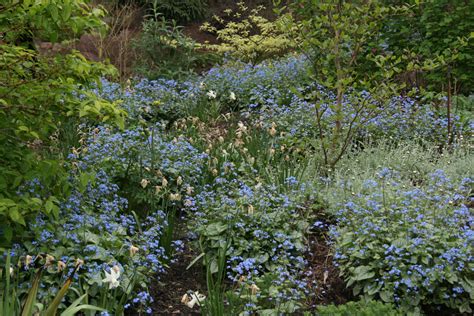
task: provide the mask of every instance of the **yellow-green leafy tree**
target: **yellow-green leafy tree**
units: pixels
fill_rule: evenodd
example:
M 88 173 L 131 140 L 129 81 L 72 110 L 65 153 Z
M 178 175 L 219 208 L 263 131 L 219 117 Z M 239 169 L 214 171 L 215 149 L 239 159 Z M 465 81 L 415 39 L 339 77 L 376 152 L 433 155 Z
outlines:
M 285 55 L 294 49 L 297 36 L 296 28 L 288 28 L 289 22 L 293 20 L 291 14 L 282 14 L 273 21 L 263 17 L 261 13 L 265 8 L 261 5 L 254 9 L 249 9 L 242 1 L 237 4 L 238 10 L 234 11 L 230 9 L 225 10 L 227 17 L 225 18 L 214 16 L 215 21 L 219 24 L 223 24 L 224 28 L 218 28 L 207 22 L 201 26 L 201 30 L 215 34 L 219 42 L 218 44 L 208 44 L 204 46 L 220 54 L 227 55 L 239 60 L 256 64 L 268 58 Z M 225 22 L 228 17 L 229 22 Z

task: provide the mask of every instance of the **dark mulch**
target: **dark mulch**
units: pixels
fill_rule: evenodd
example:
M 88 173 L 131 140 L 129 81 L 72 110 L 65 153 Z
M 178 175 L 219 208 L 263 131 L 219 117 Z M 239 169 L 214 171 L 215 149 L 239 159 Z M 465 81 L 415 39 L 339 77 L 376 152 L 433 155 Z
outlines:
M 343 281 L 339 276 L 339 270 L 334 266 L 332 258 L 331 247 L 327 244 L 325 234 L 314 234 L 309 237 L 309 251 L 307 255 L 308 267 L 306 272 L 308 275 L 308 284 L 309 292 L 313 294 L 307 298 L 306 303 L 309 309 L 313 309 L 318 305 L 336 304 L 337 305 L 346 303 L 352 296 L 350 289 L 347 289 Z
M 184 251 L 178 255 L 174 263 L 173 262 L 167 270 L 167 273 L 161 276 L 160 281 L 151 286 L 151 293 L 155 300 L 152 307 L 153 311 L 153 315 L 200 315 L 199 307 L 197 305 L 192 309 L 188 308 L 185 304 L 181 303 L 182 296 L 190 290 L 204 293 L 206 288 L 205 277 L 201 262 L 197 262 L 188 270 L 186 270 L 187 267 L 197 255 L 187 245 Z

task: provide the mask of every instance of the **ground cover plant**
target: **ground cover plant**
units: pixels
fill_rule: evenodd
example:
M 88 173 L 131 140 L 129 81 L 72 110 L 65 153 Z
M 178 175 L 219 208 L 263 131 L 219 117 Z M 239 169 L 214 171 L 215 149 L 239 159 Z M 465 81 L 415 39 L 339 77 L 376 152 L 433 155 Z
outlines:
M 0 171 L 0 315 L 155 315 L 172 313 L 214 315 L 470 315 L 474 307 L 474 227 L 473 100 L 469 74 L 460 68 L 469 55 L 465 49 L 470 44 L 469 19 L 460 24 L 458 42 L 451 38 L 428 54 L 432 42 L 424 41 L 417 63 L 411 61 L 413 47 L 392 34 L 393 28 L 421 13 L 424 33 L 435 28 L 431 17 L 440 13 L 433 8 L 424 13 L 412 3 L 315 1 L 296 1 L 275 7 L 275 20 L 259 16 L 261 10 L 239 5 L 249 16 L 229 10 L 221 29 L 213 28 L 223 40 L 211 47 L 224 54 L 213 60 L 220 61 L 199 74 L 190 70 L 194 49 L 175 22 L 204 17 L 209 1 L 152 1 L 153 17 L 145 17 L 142 36 L 134 44 L 148 58 L 134 61 L 137 66 L 153 62 L 152 68 L 139 67 L 136 76 L 118 82 L 113 67 L 87 61 L 81 54 L 65 48 L 85 32 L 103 31 L 105 12 L 98 7 L 88 10 L 87 1 L 47 1 L 0 4 L 1 25 L 14 30 L 1 33 L 0 108 Z M 65 49 L 62 53 L 42 52 L 35 47 L 47 40 Z M 414 68 L 425 78 L 416 88 L 405 79 Z M 441 90 L 439 85 L 446 67 L 454 69 Z M 232 56 L 226 55 L 227 45 L 238 45 Z M 462 86 L 461 96 L 451 84 L 457 79 Z M 255 44 L 261 40 L 266 44 L 256 51 Z M 459 56 L 444 56 L 459 49 Z M 277 33 L 268 29 L 278 23 Z M 442 7 L 444 1 L 430 1 Z

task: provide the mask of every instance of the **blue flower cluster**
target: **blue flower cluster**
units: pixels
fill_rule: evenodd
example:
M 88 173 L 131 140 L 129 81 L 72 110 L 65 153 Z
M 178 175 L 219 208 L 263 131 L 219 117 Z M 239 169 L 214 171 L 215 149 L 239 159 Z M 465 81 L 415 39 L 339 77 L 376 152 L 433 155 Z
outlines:
M 337 214 L 338 224 L 331 229 L 336 251 L 334 259 L 349 285 L 354 285 L 354 292 L 378 297 L 387 302 L 393 302 L 407 310 L 413 310 L 421 305 L 442 305 L 465 312 L 469 312 L 474 294 L 474 256 L 472 252 L 474 240 L 474 216 L 465 204 L 473 201 L 470 192 L 473 178 L 465 178 L 457 184 L 447 177 L 441 169 L 429 175 L 428 183 L 421 187 L 413 187 L 402 181 L 393 170 L 385 168 L 380 171 L 378 180 L 369 180 L 362 192 L 356 193 L 348 200 L 343 203 Z
M 227 265 L 227 277 L 235 283 L 255 284 L 259 285 L 263 282 L 268 282 L 267 286 L 261 286 L 266 292 L 259 293 L 260 303 L 252 308 L 261 308 L 266 305 L 262 301 L 275 306 L 293 300 L 299 300 L 304 296 L 306 283 L 303 279 L 302 272 L 306 264 L 304 257 L 303 233 L 310 225 L 300 217 L 298 211 L 303 200 L 302 195 L 304 188 L 292 177 L 286 180 L 292 184 L 294 192 L 288 195 L 279 192 L 276 186 L 271 186 L 255 183 L 248 183 L 233 177 L 225 177 L 224 170 L 222 176 L 215 179 L 214 183 L 205 186 L 203 190 L 194 196 L 185 197 L 193 200 L 192 206 L 188 208 L 191 221 L 190 227 L 197 233 L 207 254 L 217 254 L 219 245 L 229 242 Z
M 150 188 L 154 193 L 158 184 L 167 192 L 186 192 L 189 187 L 198 184 L 207 155 L 199 152 L 183 138 L 166 139 L 160 127 L 155 125 L 147 129 L 139 127 L 122 131 L 117 131 L 107 126 L 94 127 L 84 134 L 81 148 L 76 149 L 69 155 L 70 179 L 71 192 L 60 204 L 59 218 L 51 222 L 41 215 L 30 226 L 36 237 L 31 241 L 18 248 L 16 255 L 23 257 L 29 254 L 48 253 L 66 264 L 66 271 L 72 271 L 77 258 L 85 261 L 84 265 L 74 277 L 88 284 L 90 296 L 88 302 L 101 304 L 100 295 L 108 296 L 110 301 L 124 301 L 110 295 L 128 295 L 140 290 L 136 297 L 125 298 L 126 306 L 150 312 L 149 306 L 152 301 L 145 288 L 150 281 L 149 274 L 159 274 L 164 272 L 164 262 L 170 261 L 161 242 L 161 238 L 168 225 L 167 214 L 162 211 L 149 211 L 147 216 L 139 221 L 129 210 L 129 200 L 123 197 L 123 187 L 119 187 L 117 179 L 125 176 L 140 191 Z M 108 286 L 104 281 L 104 271 L 111 272 L 111 267 L 119 267 L 120 275 L 119 279 L 121 291 L 107 291 Z M 43 189 L 39 181 L 32 181 L 19 188 L 19 194 L 41 194 Z M 38 297 L 46 301 L 53 294 L 44 286 Z M 124 307 L 112 305 L 107 307 L 110 313 Z M 175 241 L 172 246 L 179 250 L 183 245 Z M 59 289 L 62 281 L 59 277 L 54 279 Z M 130 283 L 135 284 L 136 289 L 128 289 Z

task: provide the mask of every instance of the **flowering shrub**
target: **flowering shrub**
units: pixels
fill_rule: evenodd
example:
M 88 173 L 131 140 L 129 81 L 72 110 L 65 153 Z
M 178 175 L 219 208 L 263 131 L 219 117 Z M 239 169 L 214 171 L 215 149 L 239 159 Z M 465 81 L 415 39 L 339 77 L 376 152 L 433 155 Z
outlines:
M 292 312 L 296 301 L 301 298 L 304 292 L 305 284 L 301 279 L 301 272 L 305 265 L 304 256 L 303 233 L 308 228 L 308 224 L 301 215 L 301 205 L 304 187 L 291 180 L 292 193 L 287 195 L 279 193 L 276 187 L 259 184 L 249 184 L 231 177 L 233 167 L 228 164 L 225 171 L 211 184 L 205 186 L 203 191 L 194 196 L 187 196 L 184 202 L 192 216 L 191 226 L 198 236 L 203 251 L 216 259 L 219 248 L 228 242 L 230 243 L 227 253 L 227 277 L 236 284 L 239 293 L 249 287 L 258 287 L 253 296 L 241 296 L 250 299 L 244 310 L 258 310 L 266 306 L 292 307 L 286 312 Z M 288 303 L 293 300 L 293 305 Z
M 472 244 L 474 240 L 473 215 L 464 204 L 468 201 L 473 182 L 472 178 L 464 178 L 458 186 L 440 170 L 431 174 L 427 183 L 422 187 L 410 187 L 400 180 L 393 170 L 385 168 L 379 172 L 377 180 L 367 180 L 364 189 L 343 204 L 338 214 L 338 226 L 331 229 L 336 252 L 334 258 L 348 285 L 353 287 L 354 294 L 362 294 L 366 296 L 380 298 L 386 302 L 393 302 L 406 311 L 419 311 L 421 305 L 441 305 L 464 312 L 470 312 L 474 294 L 474 257 L 472 253 Z

